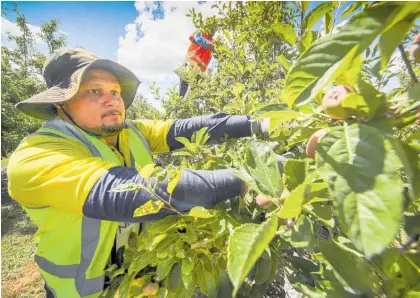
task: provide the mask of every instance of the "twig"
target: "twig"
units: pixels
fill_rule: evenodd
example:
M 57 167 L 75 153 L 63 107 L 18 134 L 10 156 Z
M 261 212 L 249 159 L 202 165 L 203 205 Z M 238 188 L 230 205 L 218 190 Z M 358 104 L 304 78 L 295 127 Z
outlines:
M 411 64 L 406 55 L 402 44 L 401 43 L 398 47 L 399 50 L 401 54 L 403 60 L 407 68 L 409 74 L 411 78 L 414 83 L 418 83 L 419 82 L 412 68 Z
M 147 188 L 147 187 L 142 188 L 145 190 L 150 194 L 157 198 L 161 201 L 169 206 L 168 210 L 169 209 L 170 209 L 176 213 L 181 216 L 182 216 L 184 215 L 180 212 L 174 207 L 172 205 L 156 194 L 152 192 L 148 189 Z

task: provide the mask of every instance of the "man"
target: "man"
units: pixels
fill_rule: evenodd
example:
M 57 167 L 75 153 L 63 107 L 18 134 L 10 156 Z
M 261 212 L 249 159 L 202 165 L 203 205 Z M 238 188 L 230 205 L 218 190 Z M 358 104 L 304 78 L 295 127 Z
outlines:
M 193 72 L 205 72 L 209 63 L 211 59 L 212 52 L 214 49 L 214 43 L 213 37 L 215 32 L 213 30 L 208 34 L 201 31 L 197 31 L 192 35 L 188 38 L 191 42 L 187 52 L 187 56 L 185 58 L 185 62 L 188 66 L 189 70 Z M 180 96 L 185 96 L 188 89 L 188 83 L 181 78 L 180 81 Z
M 46 284 L 47 297 L 98 297 L 104 288 L 104 270 L 111 256 L 115 255 L 115 249 L 123 222 L 141 222 L 160 219 L 174 212 L 165 208 L 155 214 L 133 217 L 135 209 L 156 198 L 144 190 L 133 191 L 111 192 L 116 186 L 127 183 L 146 184 L 137 170 L 153 162 L 151 152 L 164 152 L 178 149 L 184 146 L 175 137 L 191 137 L 193 132 L 209 126 L 210 142 L 217 143 L 225 133 L 234 138 L 243 137 L 262 132 L 261 122 L 250 122 L 249 117 L 220 114 L 180 120 L 161 121 L 143 120 L 129 121 L 125 119 L 126 109 L 131 105 L 140 82 L 130 70 L 110 60 L 99 59 L 88 51 L 77 49 L 68 49 L 57 52 L 45 62 L 43 73 L 48 89 L 16 105 L 19 110 L 31 116 L 49 121 L 35 133 L 24 139 L 9 159 L 8 171 L 10 196 L 21 204 L 38 228 L 35 238 L 38 245 L 35 258 Z M 198 171 L 183 169 L 180 179 L 172 194 L 171 203 L 178 211 L 185 212 L 196 206 L 209 207 L 243 193 L 246 187 L 242 181 L 233 175 L 233 170 Z M 167 179 L 156 185 L 155 192 L 168 202 Z

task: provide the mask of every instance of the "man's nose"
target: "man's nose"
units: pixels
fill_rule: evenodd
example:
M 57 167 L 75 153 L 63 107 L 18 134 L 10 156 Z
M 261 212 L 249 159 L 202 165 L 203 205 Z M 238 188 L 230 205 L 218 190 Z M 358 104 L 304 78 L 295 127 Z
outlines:
M 104 100 L 104 104 L 108 107 L 118 107 L 120 103 L 119 97 L 111 94 L 105 94 L 103 100 Z

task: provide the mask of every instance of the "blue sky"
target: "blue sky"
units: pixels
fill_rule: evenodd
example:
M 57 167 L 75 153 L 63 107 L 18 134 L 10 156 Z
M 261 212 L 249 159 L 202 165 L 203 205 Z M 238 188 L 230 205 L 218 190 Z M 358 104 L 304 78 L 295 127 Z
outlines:
M 83 46 L 101 57 L 117 61 L 118 38 L 125 35 L 125 26 L 137 18 L 138 12 L 135 7 L 133 1 L 124 2 L 120 1 L 99 2 L 83 2 L 47 1 L 43 2 L 23 1 L 18 3 L 22 13 L 26 16 L 30 24 L 38 26 L 42 26 L 42 21 L 49 20 L 55 18 L 61 21 L 60 29 L 67 33 L 66 38 L 69 47 Z M 9 7 L 7 18 L 12 21 L 15 19 L 15 14 L 12 10 L 12 2 L 3 2 L 2 5 Z
M 159 107 L 148 87 L 154 82 L 164 91 L 178 84 L 180 80 L 172 71 L 182 63 L 189 42 L 188 37 L 195 29 L 190 18 L 185 16 L 193 7 L 205 17 L 216 13 L 211 8 L 212 2 L 155 2 L 111 1 L 93 1 L 89 2 L 81 1 L 19 1 L 18 6 L 36 32 L 43 22 L 55 18 L 60 21 L 60 30 L 65 36 L 68 48 L 81 46 L 102 58 L 114 60 L 133 70 L 143 83 L 138 90 L 155 105 Z M 11 31 L 16 30 L 15 22 L 15 15 L 12 10 L 13 2 L 2 2 L 2 8 L 7 7 L 6 21 L 2 17 L 2 45 L 10 45 L 4 35 L 5 31 Z M 37 48 L 46 52 L 47 46 L 38 41 Z M 309 11 L 321 2 L 309 2 L 308 12 Z M 348 2 L 339 8 L 341 12 L 353 2 Z M 319 28 L 320 22 L 314 27 Z

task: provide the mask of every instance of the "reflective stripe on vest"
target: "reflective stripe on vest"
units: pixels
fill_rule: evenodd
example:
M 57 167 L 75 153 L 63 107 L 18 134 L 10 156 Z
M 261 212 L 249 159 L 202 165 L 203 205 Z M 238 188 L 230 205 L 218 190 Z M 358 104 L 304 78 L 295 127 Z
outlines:
M 101 224 L 115 225 L 115 230 L 119 223 L 99 220 L 82 216 L 80 257 L 80 263 L 71 265 L 62 265 L 56 264 L 41 256 L 35 254 L 35 259 L 39 267 L 46 272 L 58 278 L 74 278 L 76 289 L 80 296 L 86 296 L 97 293 L 100 294 L 103 290 L 105 276 L 103 275 L 88 279 L 86 275 L 97 250 L 100 238 Z M 35 133 L 32 135 L 46 135 L 68 139 L 74 141 L 80 142 L 87 147 L 93 156 L 102 158 L 109 161 L 115 161 L 120 164 L 119 160 L 108 146 L 97 138 L 86 133 L 72 125 L 60 119 L 55 119 L 48 122 Z M 128 120 L 125 125 L 128 129 L 128 141 L 130 149 L 130 156 L 132 163 L 132 167 L 135 167 L 135 162 L 139 163 L 141 167 L 152 162 L 151 153 L 148 143 L 137 126 Z M 43 212 L 30 208 L 26 208 L 29 215 L 33 212 Z M 37 208 L 38 209 L 44 209 L 49 208 L 49 206 Z M 114 241 L 113 238 L 106 241 Z

